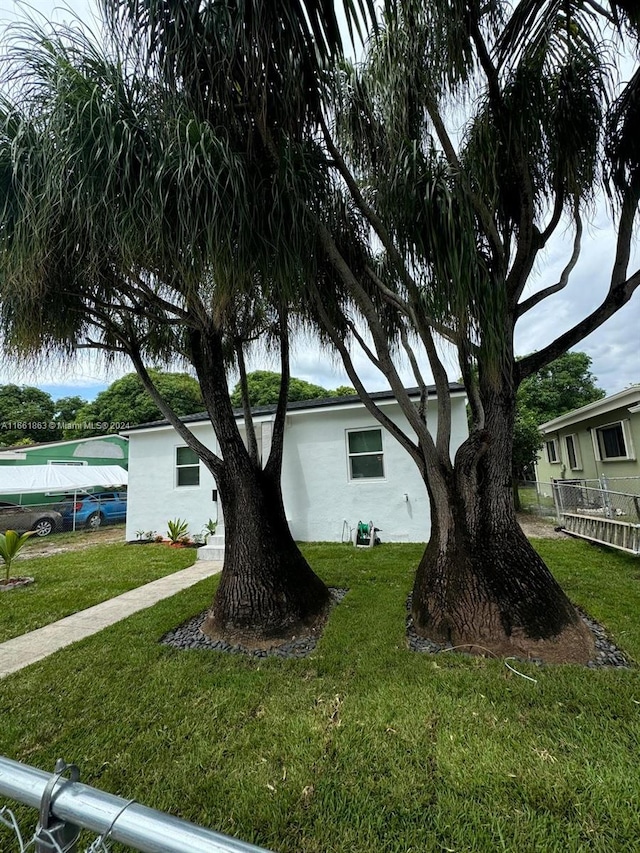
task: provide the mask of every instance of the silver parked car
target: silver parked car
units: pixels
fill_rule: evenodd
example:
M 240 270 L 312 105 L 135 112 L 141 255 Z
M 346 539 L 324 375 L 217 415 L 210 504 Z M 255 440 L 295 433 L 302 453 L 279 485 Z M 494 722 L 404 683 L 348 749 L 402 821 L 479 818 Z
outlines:
M 62 530 L 63 522 L 61 514 L 46 507 L 30 506 L 23 506 L 4 502 L 0 502 L 0 531 L 13 530 L 19 533 L 33 531 L 40 537 L 46 536 L 55 531 Z

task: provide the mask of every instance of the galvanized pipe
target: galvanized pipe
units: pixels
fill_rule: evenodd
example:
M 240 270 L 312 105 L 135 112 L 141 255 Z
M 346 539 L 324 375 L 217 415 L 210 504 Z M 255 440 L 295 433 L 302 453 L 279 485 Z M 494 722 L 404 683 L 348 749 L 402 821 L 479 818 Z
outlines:
M 109 839 L 125 844 L 142 853 L 271 853 L 266 850 L 136 803 L 129 804 L 127 800 L 81 783 L 60 779 L 52 795 L 51 812 L 56 818 L 88 829 L 102 836 L 111 828 Z M 45 788 L 52 774 L 0 756 L 0 794 L 35 808 L 39 808 Z

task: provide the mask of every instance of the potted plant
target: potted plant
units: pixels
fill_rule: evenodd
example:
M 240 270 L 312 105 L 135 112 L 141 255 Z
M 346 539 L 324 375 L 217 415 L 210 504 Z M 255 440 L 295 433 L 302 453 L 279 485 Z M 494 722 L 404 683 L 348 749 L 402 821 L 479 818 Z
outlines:
M 0 582 L 0 589 L 4 591 L 17 587 L 27 585 L 34 582 L 34 578 L 28 577 L 11 577 L 10 574 L 12 561 L 22 548 L 30 537 L 35 535 L 35 531 L 30 531 L 20 534 L 13 530 L 7 530 L 4 534 L 0 534 L 0 556 L 3 560 L 5 564 L 5 576 L 4 580 Z

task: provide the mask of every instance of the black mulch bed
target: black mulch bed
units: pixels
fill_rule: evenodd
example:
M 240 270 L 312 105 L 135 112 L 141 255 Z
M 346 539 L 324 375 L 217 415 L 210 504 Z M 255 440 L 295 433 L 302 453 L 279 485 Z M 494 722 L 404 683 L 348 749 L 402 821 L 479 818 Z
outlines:
M 273 657 L 288 658 L 302 658 L 307 656 L 314 650 L 326 620 L 315 634 L 297 637 L 268 649 L 252 649 L 239 645 L 232 645 L 221 640 L 215 641 L 205 636 L 201 631 L 201 627 L 207 614 L 208 609 L 191 618 L 176 628 L 166 633 L 160 640 L 161 644 L 184 650 L 211 650 L 246 655 L 257 658 Z M 331 601 L 329 611 L 342 600 L 348 591 L 347 589 L 330 588 Z
M 587 664 L 589 668 L 612 667 L 632 668 L 634 665 L 625 654 L 611 639 L 603 627 L 579 608 L 576 608 L 584 622 L 593 634 L 596 648 L 596 658 Z M 406 635 L 409 648 L 417 652 L 434 654 L 445 651 L 452 651 L 454 647 L 450 644 L 441 644 L 420 636 L 416 633 L 411 612 L 411 593 L 407 600 Z M 526 661 L 530 663 L 543 664 L 541 660 L 533 658 Z M 456 648 L 457 653 L 464 653 L 464 649 Z

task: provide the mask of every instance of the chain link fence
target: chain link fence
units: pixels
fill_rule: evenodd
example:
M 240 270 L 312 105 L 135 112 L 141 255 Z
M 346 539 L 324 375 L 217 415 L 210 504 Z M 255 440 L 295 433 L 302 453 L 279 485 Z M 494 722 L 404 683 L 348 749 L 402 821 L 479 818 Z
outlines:
M 33 497 L 27 495 L 0 497 L 0 531 L 15 530 L 19 533 L 34 531 L 39 538 L 64 531 L 93 530 L 110 523 L 121 523 L 126 520 L 127 504 L 127 491 L 114 492 L 90 493 L 79 492 Z
M 640 477 L 638 478 L 618 478 L 614 481 L 603 478 L 599 480 L 558 480 L 553 483 L 555 501 L 559 515 L 570 513 L 588 516 L 597 516 L 636 524 L 640 523 Z
M 560 520 L 564 513 L 573 513 L 599 516 L 640 524 L 640 477 L 610 478 L 603 478 L 597 479 L 566 479 L 549 482 L 522 482 L 518 484 L 521 511 L 549 518 Z
M 553 519 L 568 534 L 625 551 L 634 555 L 640 555 L 640 477 L 610 478 L 603 477 L 599 479 L 558 479 L 549 483 L 535 482 L 519 484 L 519 494 L 522 511 Z
M 526 513 L 550 519 L 557 519 L 557 514 L 553 494 L 553 484 L 531 481 L 523 481 L 518 484 L 518 493 L 520 504 L 520 511 Z

